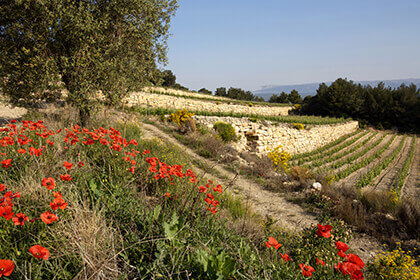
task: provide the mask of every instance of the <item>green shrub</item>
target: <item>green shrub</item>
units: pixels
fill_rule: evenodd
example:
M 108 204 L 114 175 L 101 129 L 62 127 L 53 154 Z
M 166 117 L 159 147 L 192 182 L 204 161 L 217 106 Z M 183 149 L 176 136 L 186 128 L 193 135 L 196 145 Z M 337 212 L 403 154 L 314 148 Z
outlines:
M 239 139 L 238 138 L 232 125 L 228 123 L 222 122 L 217 122 L 214 124 L 214 128 L 223 141 L 226 142 L 236 141 Z

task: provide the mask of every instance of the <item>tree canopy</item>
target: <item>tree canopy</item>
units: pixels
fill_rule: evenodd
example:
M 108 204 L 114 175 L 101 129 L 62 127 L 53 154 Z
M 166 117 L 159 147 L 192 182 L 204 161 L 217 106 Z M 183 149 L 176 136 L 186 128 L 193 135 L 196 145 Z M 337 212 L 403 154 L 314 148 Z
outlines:
M 370 86 L 363 86 L 347 80 L 339 78 L 329 86 L 323 83 L 319 85 L 317 93 L 314 97 L 306 99 L 304 104 L 299 113 L 305 114 L 338 117 L 350 117 L 375 126 L 387 128 L 397 128 L 402 131 L 420 131 L 420 90 L 413 84 L 408 86 L 403 84 L 397 88 L 386 88 L 383 82 L 374 87 Z
M 230 87 L 227 91 L 225 87 L 221 87 L 216 89 L 215 94 L 217 96 L 227 97 L 228 98 L 240 100 L 255 101 L 264 101 L 263 97 L 258 97 L 254 95 L 251 91 L 246 91 L 240 88 L 236 88 Z
M 27 1 L 5 0 L 0 4 L 0 64 L 1 90 L 16 102 L 23 100 L 30 102 L 40 98 L 56 98 L 58 85 L 63 85 L 68 91 L 68 100 L 79 108 L 82 122 L 89 118 L 92 107 L 92 96 L 100 90 L 111 104 L 117 103 L 129 91 L 154 79 L 154 75 L 158 75 L 158 65 L 166 62 L 166 45 L 170 20 L 175 13 L 177 6 L 177 0 L 100 0 L 96 1 L 86 0 L 31 0 Z

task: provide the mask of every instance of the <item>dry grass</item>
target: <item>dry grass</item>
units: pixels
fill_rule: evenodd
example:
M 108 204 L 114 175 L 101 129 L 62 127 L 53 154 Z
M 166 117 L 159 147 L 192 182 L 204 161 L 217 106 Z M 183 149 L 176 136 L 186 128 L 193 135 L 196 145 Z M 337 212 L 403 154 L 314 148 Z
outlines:
M 69 210 L 70 217 L 65 221 L 59 222 L 55 233 L 58 239 L 63 243 L 56 249 L 60 252 L 56 254 L 72 254 L 77 256 L 81 261 L 83 268 L 74 279 L 117 279 L 120 274 L 117 263 L 117 253 L 120 248 L 120 237 L 117 231 L 110 225 L 106 224 L 106 220 L 101 210 L 96 207 L 91 208 L 86 202 L 77 202 L 81 201 L 75 197 L 68 199 L 72 206 Z

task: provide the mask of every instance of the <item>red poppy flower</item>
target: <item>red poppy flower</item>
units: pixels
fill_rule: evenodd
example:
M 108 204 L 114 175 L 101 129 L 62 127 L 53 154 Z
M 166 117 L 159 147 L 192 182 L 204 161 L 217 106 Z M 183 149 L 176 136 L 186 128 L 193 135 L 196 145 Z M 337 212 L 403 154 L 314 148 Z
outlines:
M 283 259 L 284 262 L 287 262 L 291 260 L 289 256 L 286 254 L 280 254 L 282 259 Z
M 58 216 L 56 216 L 56 215 L 52 213 L 48 210 L 47 212 L 42 213 L 40 217 L 41 217 L 41 219 L 44 223 L 49 224 L 53 223 L 53 222 L 58 220 Z
M 314 268 L 310 266 L 306 266 L 306 265 L 302 263 L 303 264 L 299 264 L 299 268 L 302 270 L 302 274 L 306 277 L 308 277 L 312 276 L 312 272 L 315 272 L 315 269 Z
M 352 254 L 348 254 L 346 257 L 346 262 L 348 262 L 352 263 L 356 265 L 361 269 L 365 266 L 364 262 L 362 260 L 358 255 Z
M 265 242 L 265 244 L 267 248 L 271 248 L 272 246 L 276 249 L 280 248 L 283 245 L 279 243 L 278 242 L 275 238 L 271 237 L 269 237 L 268 242 Z
M 138 144 L 136 140 L 134 139 L 133 139 L 129 141 L 129 145 L 130 144 L 137 146 Z
M 63 166 L 69 170 L 73 167 L 73 164 L 69 162 L 66 162 L 66 160 L 63 164 Z
M 35 258 L 40 259 L 46 260 L 48 259 L 50 254 L 48 249 L 47 249 L 40 245 L 35 245 L 29 248 L 29 252 L 32 253 L 32 254 Z
M 167 192 L 162 196 L 167 197 L 169 198 L 170 197 L 170 193 Z
M 221 185 L 218 184 L 217 186 L 213 188 L 213 191 L 216 192 L 222 193 L 222 189 Z
M 327 225 L 323 226 L 319 224 L 318 225 L 317 224 L 318 228 L 317 234 L 318 236 L 327 238 L 331 237 L 331 233 L 330 232 L 332 229 L 331 225 Z
M 199 187 L 199 192 L 202 193 L 206 193 L 207 192 L 207 188 L 203 186 L 199 186 L 198 189 Z
M 21 154 L 27 153 L 26 152 L 26 150 L 21 148 L 16 151 Z
M 68 202 L 67 204 L 64 199 L 60 197 L 59 197 L 55 199 L 54 198 L 53 202 L 50 203 L 50 208 L 51 206 L 52 210 L 57 210 L 59 208 L 63 210 L 68 206 Z
M 337 254 L 341 257 L 344 258 L 348 257 L 347 256 L 344 251 L 340 250 L 339 250 Z
M 149 154 L 151 152 L 148 150 L 144 150 L 143 153 L 143 155 Z
M 338 250 L 340 250 L 344 252 L 346 252 L 349 248 L 349 246 L 343 242 L 339 241 L 338 241 L 336 242 L 335 243 L 335 244 Z
M 80 161 L 78 164 L 79 167 L 83 167 L 84 165 L 84 163 Z
M 60 179 L 63 181 L 71 181 L 72 179 L 69 174 L 63 174 L 65 175 L 61 174 L 60 175 Z
M 7 168 L 11 165 L 12 159 L 6 159 L 2 161 L 1 162 L 3 168 Z
M 50 190 L 54 189 L 56 185 L 55 183 L 55 179 L 51 177 L 46 178 L 42 179 L 42 186 L 46 187 L 49 191 Z
M 3 190 L 7 189 L 7 186 L 4 184 L 0 184 L 0 192 L 5 191 Z
M 8 205 L 9 206 L 0 206 L 0 216 L 4 217 L 6 220 L 10 220 L 14 215 L 14 212 L 12 212 L 12 206 Z
M 29 218 L 23 213 L 19 213 L 15 215 L 16 216 L 12 218 L 12 220 L 16 226 L 17 225 L 23 226 L 25 222 L 25 221 L 29 221 Z
M 33 147 L 30 147 L 29 150 L 30 155 L 40 156 L 42 153 L 42 148 L 39 148 L 37 149 Z M 36 144 L 35 142 L 34 144 Z
M 316 264 L 319 265 L 325 266 L 325 262 L 317 258 L 316 260 Z
M 335 265 L 335 269 L 341 272 L 343 276 L 348 275 L 350 275 L 350 277 L 352 280 L 357 279 L 364 279 L 363 276 L 363 274 L 360 268 L 361 267 L 359 267 L 353 263 L 349 262 L 345 262 L 341 263 L 337 263 L 339 264 Z
M 53 195 L 55 198 L 62 198 L 62 194 L 59 192 L 55 192 L 54 190 Z
M 0 259 L 0 277 L 5 276 L 10 276 L 14 269 L 14 265 L 13 261 L 10 260 Z
M 17 192 L 13 194 L 13 192 L 11 191 L 9 191 L 4 194 L 4 198 L 8 198 L 10 199 L 17 198 L 18 198 L 22 195 L 18 192 Z
M 216 214 L 217 212 L 216 207 L 208 207 L 207 210 L 209 210 L 212 214 Z

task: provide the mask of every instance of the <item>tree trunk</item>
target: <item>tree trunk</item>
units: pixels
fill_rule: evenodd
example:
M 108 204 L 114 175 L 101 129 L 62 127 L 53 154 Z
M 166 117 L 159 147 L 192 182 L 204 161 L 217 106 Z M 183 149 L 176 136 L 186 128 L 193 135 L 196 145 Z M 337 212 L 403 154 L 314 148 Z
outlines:
M 90 109 L 85 107 L 86 108 L 79 108 L 79 119 L 82 127 L 87 127 L 90 123 L 90 119 L 91 113 Z

